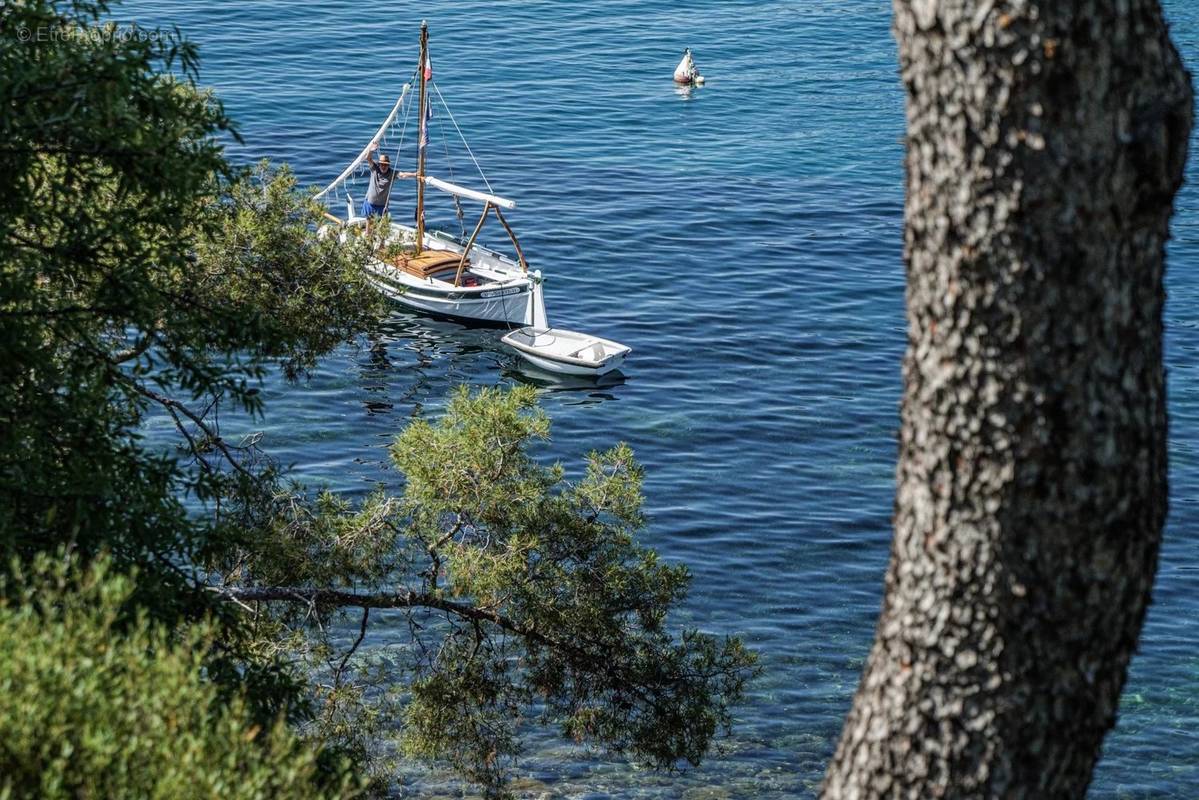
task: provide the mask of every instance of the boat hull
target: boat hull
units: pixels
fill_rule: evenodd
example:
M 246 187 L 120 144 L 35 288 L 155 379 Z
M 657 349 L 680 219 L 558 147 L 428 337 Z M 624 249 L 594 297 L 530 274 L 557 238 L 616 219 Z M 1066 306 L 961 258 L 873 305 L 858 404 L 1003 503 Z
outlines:
M 394 270 L 388 270 L 380 265 L 373 265 L 367 268 L 371 275 L 371 282 L 392 302 L 418 312 L 434 316 L 498 326 L 527 324 L 531 319 L 532 294 L 530 281 L 526 279 L 515 279 L 509 284 L 493 287 L 486 287 L 480 291 L 446 290 L 418 280 L 408 281 Z
M 456 287 L 446 281 L 413 275 L 379 260 L 368 262 L 366 269 L 372 284 L 394 303 L 420 313 L 432 316 L 488 326 L 522 326 L 534 322 L 536 276 L 528 274 L 503 258 L 483 248 L 474 248 L 472 256 L 488 281 L 481 285 Z M 425 236 L 425 248 L 443 251 L 455 255 L 462 252 L 462 246 L 435 234 Z M 405 227 L 397 226 L 397 239 L 410 238 L 414 232 Z
M 578 376 L 603 376 L 616 370 L 625 362 L 625 355 L 621 355 L 598 367 L 593 368 L 563 363 L 538 356 L 518 349 L 518 355 L 534 366 L 542 370 L 558 374 Z

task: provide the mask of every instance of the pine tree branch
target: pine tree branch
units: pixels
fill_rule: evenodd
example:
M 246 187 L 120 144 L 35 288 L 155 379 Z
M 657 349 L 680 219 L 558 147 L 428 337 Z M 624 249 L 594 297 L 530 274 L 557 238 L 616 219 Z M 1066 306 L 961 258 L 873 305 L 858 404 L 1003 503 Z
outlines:
M 597 672 L 606 676 L 661 715 L 670 713 L 657 696 L 636 681 L 636 669 L 613 658 L 611 653 L 593 652 L 587 648 L 553 638 L 498 612 L 460 602 L 449 601 L 437 595 L 409 590 L 393 593 L 362 593 L 331 589 L 303 587 L 243 587 L 213 586 L 208 589 L 222 598 L 239 603 L 260 602 L 287 602 L 303 604 L 312 608 L 323 605 L 345 608 L 380 609 L 423 608 L 445 611 L 473 624 L 477 635 L 479 622 L 490 622 L 505 631 L 560 653 L 566 653 Z M 659 675 L 659 681 L 664 684 L 689 681 L 690 675 L 682 673 Z M 717 668 L 713 674 L 723 671 Z
M 464 603 L 447 600 L 437 595 L 409 590 L 393 593 L 363 593 L 321 588 L 297 587 L 225 587 L 210 587 L 210 591 L 227 599 L 245 602 L 264 601 L 287 602 L 353 608 L 374 609 L 425 608 L 444 611 L 465 620 L 476 622 L 490 622 L 511 633 L 531 639 L 546 646 L 559 647 L 560 644 L 533 629 L 497 612 Z
M 342 681 L 342 676 L 350 659 L 360 646 L 365 638 L 368 626 L 370 608 L 363 608 L 363 615 L 361 620 L 359 634 L 352 646 L 344 655 L 334 673 L 334 688 L 340 686 Z
M 234 456 L 229 447 L 219 435 L 197 414 L 178 401 L 154 391 L 135 381 L 125 380 L 124 382 L 136 392 L 158 403 L 171 412 L 178 411 L 190 420 L 207 436 L 209 441 L 219 449 L 230 465 L 245 477 L 251 480 L 257 480 L 255 476 L 244 467 Z

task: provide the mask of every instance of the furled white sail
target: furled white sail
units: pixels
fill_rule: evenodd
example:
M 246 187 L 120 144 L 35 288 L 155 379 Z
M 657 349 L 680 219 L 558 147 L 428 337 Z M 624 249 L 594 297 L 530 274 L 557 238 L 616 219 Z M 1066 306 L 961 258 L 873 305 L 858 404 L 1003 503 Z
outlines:
M 341 174 L 320 192 L 315 195 L 315 199 L 320 199 L 343 184 L 362 163 L 370 152 L 374 143 L 381 139 L 395 121 L 411 85 L 405 84 L 400 95 L 391 111 L 370 142 Z
M 516 205 L 515 201 L 464 187 L 427 175 L 424 179 L 426 184 L 450 194 L 491 204 L 506 209 L 514 209 Z

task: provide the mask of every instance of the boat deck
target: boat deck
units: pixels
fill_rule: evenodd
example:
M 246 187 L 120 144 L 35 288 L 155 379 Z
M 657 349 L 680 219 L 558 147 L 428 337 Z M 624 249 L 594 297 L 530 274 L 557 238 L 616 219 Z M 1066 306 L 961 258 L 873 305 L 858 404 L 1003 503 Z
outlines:
M 442 250 L 431 250 L 427 249 L 418 254 L 410 252 L 400 253 L 383 261 L 415 277 L 426 278 L 449 271 L 456 272 L 461 260 L 461 254 L 454 253 Z M 466 266 L 469 269 L 470 263 L 468 259 Z

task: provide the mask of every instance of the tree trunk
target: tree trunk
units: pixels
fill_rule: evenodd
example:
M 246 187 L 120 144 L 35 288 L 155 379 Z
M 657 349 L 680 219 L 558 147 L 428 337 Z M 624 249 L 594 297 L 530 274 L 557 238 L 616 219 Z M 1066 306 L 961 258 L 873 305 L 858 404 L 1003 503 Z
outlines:
M 895 28 L 907 98 L 907 193 L 905 217 L 908 329 L 893 545 L 876 639 L 823 787 L 823 798 L 1083 797 L 1117 704 L 1150 598 L 1167 503 L 1166 413 L 1162 342 L 1163 259 L 1174 195 L 1181 182 L 1193 112 L 1190 79 L 1167 35 L 1158 0 L 894 0 Z

